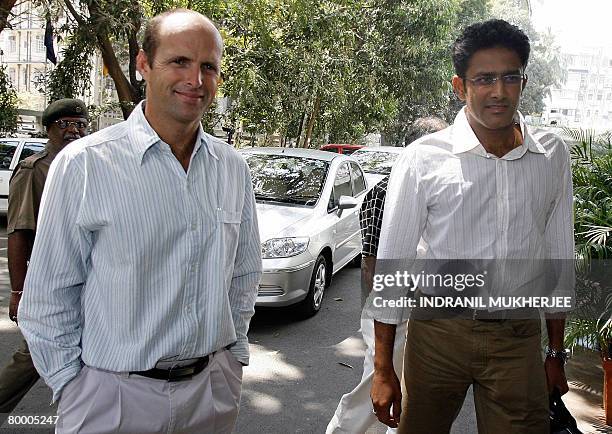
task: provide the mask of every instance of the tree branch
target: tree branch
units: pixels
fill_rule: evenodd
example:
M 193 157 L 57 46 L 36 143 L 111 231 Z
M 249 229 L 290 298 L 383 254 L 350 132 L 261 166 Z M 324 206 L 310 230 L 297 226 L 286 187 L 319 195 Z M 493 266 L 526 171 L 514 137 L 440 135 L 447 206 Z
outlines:
M 70 13 L 80 26 L 87 26 L 87 23 L 84 17 L 79 14 L 76 10 L 72 4 L 70 0 L 64 0 L 64 2 L 66 6 Z
M 8 17 L 12 9 L 16 2 L 16 0 L 0 0 L 0 33 L 5 28 L 8 22 Z

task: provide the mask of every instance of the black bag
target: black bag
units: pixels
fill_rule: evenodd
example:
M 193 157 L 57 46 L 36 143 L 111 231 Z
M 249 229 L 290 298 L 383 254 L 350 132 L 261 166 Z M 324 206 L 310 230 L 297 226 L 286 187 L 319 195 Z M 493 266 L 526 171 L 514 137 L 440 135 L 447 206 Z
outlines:
M 559 390 L 555 388 L 549 398 L 550 431 L 551 434 L 583 434 L 577 427 L 577 424 L 575 419 L 570 413 L 563 402 Z

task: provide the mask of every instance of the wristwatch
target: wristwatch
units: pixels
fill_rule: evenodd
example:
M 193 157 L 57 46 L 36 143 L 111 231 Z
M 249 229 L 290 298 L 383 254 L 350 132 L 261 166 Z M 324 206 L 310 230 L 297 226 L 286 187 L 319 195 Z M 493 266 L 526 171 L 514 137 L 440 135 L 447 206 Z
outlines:
M 562 362 L 564 366 L 567 362 L 568 356 L 568 351 L 564 349 L 560 350 L 556 350 L 551 348 L 548 348 L 546 354 L 546 358 L 556 358 L 562 361 Z

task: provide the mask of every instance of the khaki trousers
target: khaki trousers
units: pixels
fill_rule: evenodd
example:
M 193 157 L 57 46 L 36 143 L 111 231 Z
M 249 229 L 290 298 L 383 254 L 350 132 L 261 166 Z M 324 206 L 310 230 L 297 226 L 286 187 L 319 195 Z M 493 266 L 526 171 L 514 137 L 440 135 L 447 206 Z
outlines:
M 39 376 L 33 364 L 27 343 L 24 339 L 21 346 L 14 354 L 10 362 L 4 367 L 0 373 L 0 408 L 1 420 L 7 417 L 38 380 Z
M 213 355 L 207 367 L 200 373 L 189 380 L 170 382 L 134 375 L 98 370 L 85 365 L 78 376 L 66 385 L 59 400 L 56 434 L 103 434 L 107 433 L 148 434 L 175 433 L 219 434 L 232 433 L 238 414 L 242 377 L 242 366 L 228 350 L 222 350 Z
M 406 391 L 403 401 L 399 432 L 406 434 L 449 434 L 453 422 L 460 410 L 469 386 L 473 384 L 478 430 L 479 434 L 543 434 L 549 432 L 548 419 L 548 399 L 545 375 L 541 353 L 540 320 L 508 320 L 500 322 L 491 322 L 457 319 L 444 320 L 410 320 L 408 327 L 404 366 L 404 375 Z

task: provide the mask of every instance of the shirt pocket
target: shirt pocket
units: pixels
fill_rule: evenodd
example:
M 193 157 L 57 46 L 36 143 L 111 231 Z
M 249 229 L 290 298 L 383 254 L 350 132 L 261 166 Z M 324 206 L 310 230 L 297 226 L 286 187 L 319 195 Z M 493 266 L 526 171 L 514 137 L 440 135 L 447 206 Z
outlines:
M 228 210 L 221 208 L 217 210 L 217 220 L 219 235 L 221 242 L 221 248 L 224 252 L 225 263 L 226 267 L 232 266 L 235 258 L 238 245 L 239 234 L 241 221 L 241 212 Z

